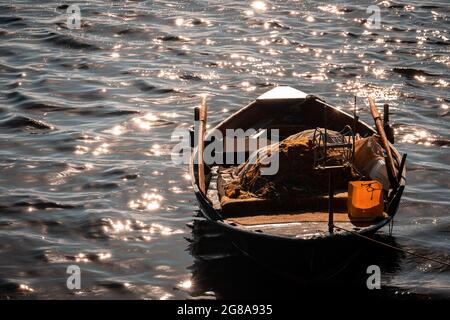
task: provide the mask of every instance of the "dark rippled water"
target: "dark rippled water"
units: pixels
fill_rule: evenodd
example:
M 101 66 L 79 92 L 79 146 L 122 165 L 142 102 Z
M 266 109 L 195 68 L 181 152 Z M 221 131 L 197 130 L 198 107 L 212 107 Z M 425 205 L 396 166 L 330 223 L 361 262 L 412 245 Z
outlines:
M 289 85 L 319 96 L 345 109 L 350 109 L 355 93 L 363 119 L 369 120 L 365 97 L 372 94 L 378 102 L 391 104 L 399 150 L 408 153 L 408 184 L 395 225 L 393 243 L 405 249 L 448 262 L 450 249 L 450 165 L 449 84 L 450 80 L 449 1 L 377 1 L 381 11 L 381 29 L 368 29 L 366 7 L 373 1 L 204 1 L 76 1 L 81 7 L 82 29 L 67 29 L 65 14 L 68 2 L 19 0 L 1 2 L 0 10 L 0 297 L 5 298 L 139 298 L 162 299 L 201 297 L 295 297 L 298 288 L 259 268 L 236 254 L 213 229 L 201 222 L 193 223 L 197 208 L 185 167 L 171 163 L 171 133 L 175 128 L 190 126 L 199 94 L 209 93 L 210 122 L 219 121 L 273 86 Z M 357 273 L 374 261 L 382 266 L 384 292 L 396 296 L 450 297 L 450 274 L 448 268 L 410 256 L 379 250 L 356 264 Z M 77 263 L 82 269 L 82 289 L 71 293 L 66 287 L 66 266 Z

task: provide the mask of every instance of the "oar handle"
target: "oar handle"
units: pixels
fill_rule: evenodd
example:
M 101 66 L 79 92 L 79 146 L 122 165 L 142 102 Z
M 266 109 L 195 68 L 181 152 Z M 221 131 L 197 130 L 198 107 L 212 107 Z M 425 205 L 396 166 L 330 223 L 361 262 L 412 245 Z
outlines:
M 199 121 L 204 121 L 206 124 L 207 118 L 207 108 L 206 99 L 206 95 L 203 95 L 201 98 L 201 103 L 199 113 Z
M 204 165 L 204 138 L 206 130 L 207 112 L 206 96 L 203 94 L 201 101 L 200 109 L 198 111 L 199 128 L 198 137 L 198 183 L 200 191 L 204 194 L 206 194 L 206 187 Z
M 387 156 L 386 161 L 389 179 L 393 187 L 396 188 L 397 186 L 397 181 L 395 181 L 395 173 L 392 154 L 388 140 L 385 132 L 383 127 L 382 120 L 379 113 L 374 101 L 370 96 L 368 99 L 371 111 L 375 124 L 377 131 L 380 136 L 383 148 L 385 149 Z
M 375 122 L 379 121 L 378 120 L 378 119 L 381 120 L 381 116 L 380 115 L 373 99 L 374 98 L 369 97 L 369 103 L 372 115 Z

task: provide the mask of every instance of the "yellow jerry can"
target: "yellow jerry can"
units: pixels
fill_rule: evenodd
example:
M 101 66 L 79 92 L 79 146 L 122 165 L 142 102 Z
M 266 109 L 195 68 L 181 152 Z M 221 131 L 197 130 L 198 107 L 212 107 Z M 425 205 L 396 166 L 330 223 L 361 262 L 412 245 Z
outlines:
M 383 188 L 380 182 L 374 180 L 372 181 L 350 181 L 348 187 L 348 196 L 347 205 L 349 213 L 352 218 L 374 218 L 383 216 L 384 207 L 383 198 Z

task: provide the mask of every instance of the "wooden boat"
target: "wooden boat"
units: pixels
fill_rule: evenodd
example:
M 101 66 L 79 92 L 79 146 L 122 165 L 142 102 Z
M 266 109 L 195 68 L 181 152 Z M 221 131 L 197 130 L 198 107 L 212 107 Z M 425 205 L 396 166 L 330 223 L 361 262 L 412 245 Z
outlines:
M 298 272 L 310 271 L 320 265 L 339 266 L 354 254 L 356 244 L 362 240 L 360 236 L 370 236 L 391 222 L 398 210 L 400 201 L 405 185 L 405 157 L 401 157 L 399 153 L 392 144 L 388 142 L 391 159 L 395 183 L 391 184 L 384 200 L 384 216 L 369 221 L 354 219 L 346 212 L 331 212 L 327 205 L 333 206 L 335 202 L 346 203 L 348 194 L 344 192 L 330 196 L 315 199 L 316 203 L 320 203 L 320 210 L 299 209 L 291 210 L 274 208 L 269 205 L 266 212 L 259 207 L 259 212 L 246 213 L 248 206 L 236 200 L 226 211 L 220 200 L 220 189 L 225 180 L 223 174 L 230 165 L 224 165 L 203 163 L 202 157 L 205 140 L 209 140 L 207 133 L 203 141 L 206 118 L 206 110 L 197 110 L 197 117 L 200 121 L 199 143 L 193 149 L 189 168 L 194 190 L 202 215 L 226 234 L 236 247 L 245 254 L 259 261 L 273 263 L 285 261 Z M 225 135 L 226 129 L 279 129 L 280 139 L 305 130 L 320 127 L 338 131 L 347 126 L 353 128 L 354 132 L 362 137 L 367 137 L 378 134 L 373 128 L 359 119 L 356 114 L 352 115 L 328 104 L 319 98 L 290 87 L 276 87 L 260 96 L 255 100 L 214 127 Z

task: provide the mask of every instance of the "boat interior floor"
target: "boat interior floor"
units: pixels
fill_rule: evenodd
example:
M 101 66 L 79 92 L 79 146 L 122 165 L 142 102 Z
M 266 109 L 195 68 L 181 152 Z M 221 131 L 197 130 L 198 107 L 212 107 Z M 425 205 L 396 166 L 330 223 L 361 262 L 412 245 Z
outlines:
M 301 223 L 316 222 L 314 223 L 328 222 L 329 212 L 310 212 L 304 212 L 274 213 L 275 214 L 259 215 L 254 216 L 234 217 L 227 218 L 224 220 L 241 225 L 249 226 L 250 225 L 275 224 L 290 223 L 296 222 Z M 333 213 L 333 221 L 336 223 L 343 223 L 352 224 L 353 226 L 362 227 L 370 226 L 374 221 L 374 219 L 354 219 L 347 213 Z

